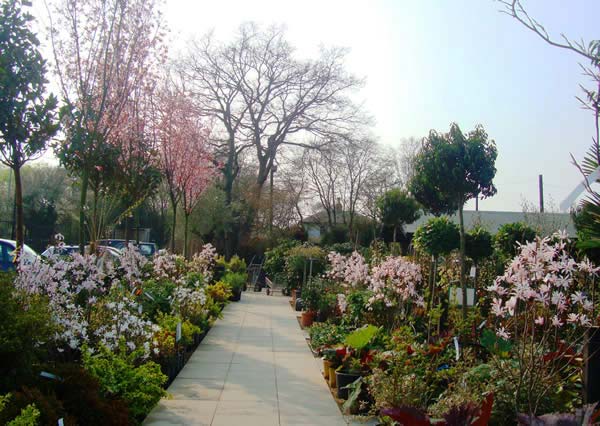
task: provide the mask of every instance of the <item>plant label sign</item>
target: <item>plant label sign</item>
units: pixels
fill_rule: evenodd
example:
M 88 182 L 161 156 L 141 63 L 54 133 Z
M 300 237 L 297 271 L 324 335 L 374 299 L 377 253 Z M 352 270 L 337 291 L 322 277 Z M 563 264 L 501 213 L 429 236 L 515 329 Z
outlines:
M 459 287 L 451 287 L 449 290 L 449 297 L 450 303 L 462 306 L 462 289 Z M 467 306 L 474 306 L 474 300 L 475 292 L 473 288 L 467 288 Z
M 475 266 L 471 266 L 469 275 L 471 278 L 475 278 L 476 274 L 476 268 Z
M 181 340 L 182 334 L 182 323 L 180 322 L 178 322 L 176 328 L 176 342 L 178 342 Z

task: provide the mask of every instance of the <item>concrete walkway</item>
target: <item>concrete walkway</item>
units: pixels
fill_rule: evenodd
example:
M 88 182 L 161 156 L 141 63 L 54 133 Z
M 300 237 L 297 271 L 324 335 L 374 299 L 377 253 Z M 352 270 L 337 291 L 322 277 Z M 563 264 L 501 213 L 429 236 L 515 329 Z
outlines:
M 224 318 L 215 324 L 168 390 L 173 399 L 162 399 L 143 423 L 148 426 L 169 425 L 256 426 L 279 426 L 287 425 L 334 426 L 347 424 L 330 393 L 319 369 L 319 361 L 312 356 L 287 297 L 270 296 L 249 291 L 243 294 L 241 302 L 229 304 L 224 311 Z

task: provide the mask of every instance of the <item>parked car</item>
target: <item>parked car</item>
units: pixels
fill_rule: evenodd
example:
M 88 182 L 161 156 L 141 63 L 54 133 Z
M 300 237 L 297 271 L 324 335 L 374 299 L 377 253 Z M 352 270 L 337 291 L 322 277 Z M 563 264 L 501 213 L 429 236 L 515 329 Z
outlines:
M 72 245 L 64 245 L 60 246 L 50 246 L 44 251 L 41 254 L 42 257 L 47 258 L 53 256 L 57 256 L 64 257 L 72 255 L 74 253 L 79 253 L 79 247 Z
M 137 248 L 140 253 L 146 257 L 152 257 L 158 250 L 157 244 L 150 242 L 140 242 L 138 243 L 133 240 L 129 240 L 130 244 Z M 97 242 L 102 245 L 107 246 L 113 247 L 119 250 L 123 250 L 126 246 L 126 240 L 122 239 L 104 239 Z
M 12 240 L 4 239 L 0 239 L 0 271 L 8 271 L 16 269 L 13 260 L 14 260 L 14 253 L 16 246 L 16 241 Z M 22 255 L 25 262 L 34 262 L 40 256 L 32 249 L 27 245 L 25 243 Z

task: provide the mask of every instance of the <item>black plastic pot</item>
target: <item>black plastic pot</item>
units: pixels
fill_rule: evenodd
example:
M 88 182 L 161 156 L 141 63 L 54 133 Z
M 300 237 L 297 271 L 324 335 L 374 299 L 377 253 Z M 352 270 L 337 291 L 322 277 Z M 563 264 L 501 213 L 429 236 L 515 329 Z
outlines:
M 231 301 L 240 301 L 241 299 L 242 290 L 241 288 L 239 289 L 234 289 L 232 293 L 232 296 L 228 299 Z
M 349 385 L 358 379 L 362 375 L 358 374 L 336 371 L 337 393 L 337 397 L 341 399 L 348 399 L 349 389 L 344 388 Z

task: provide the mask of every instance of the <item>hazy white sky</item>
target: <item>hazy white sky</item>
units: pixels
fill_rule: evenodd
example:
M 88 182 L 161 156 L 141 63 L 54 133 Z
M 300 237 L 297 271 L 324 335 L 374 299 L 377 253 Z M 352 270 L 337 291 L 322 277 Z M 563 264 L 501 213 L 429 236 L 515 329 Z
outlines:
M 498 195 L 479 203 L 482 210 L 520 210 L 523 198 L 537 204 L 537 175 L 543 173 L 546 200 L 553 199 L 557 206 L 580 180 L 579 173 L 570 162 L 570 153 L 580 160 L 590 145 L 593 134 L 593 118 L 590 112 L 582 110 L 575 96 L 580 95 L 579 84 L 587 84 L 578 65 L 579 57 L 573 53 L 550 47 L 511 18 L 499 12 L 501 5 L 494 0 L 361 0 L 305 0 L 300 2 L 285 0 L 231 0 L 220 2 L 165 0 L 165 15 L 171 31 L 172 51 L 183 48 L 187 39 L 214 29 L 218 38 L 229 39 L 242 21 L 255 21 L 262 24 L 285 24 L 288 29 L 288 40 L 297 47 L 300 55 L 312 55 L 320 44 L 350 47 L 347 64 L 349 71 L 367 80 L 359 96 L 376 122 L 374 132 L 382 143 L 398 146 L 403 138 L 425 136 L 430 129 L 447 131 L 451 122 L 456 121 L 465 133 L 481 122 L 498 146 L 496 183 Z M 571 38 L 589 41 L 600 36 L 597 31 L 597 19 L 600 14 L 600 0 L 522 0 L 531 15 L 543 23 L 551 34 L 558 36 L 562 32 Z
M 288 38 L 304 55 L 312 53 L 319 44 L 349 46 L 348 69 L 367 80 L 360 95 L 376 121 L 375 133 L 383 144 L 398 145 L 403 138 L 425 136 L 431 128 L 445 132 L 453 120 L 466 132 L 480 122 L 496 142 L 499 150 L 496 183 L 499 193 L 494 197 L 480 202 L 480 208 L 488 210 L 520 210 L 523 198 L 537 203 L 537 174 L 544 174 L 546 199 L 559 204 L 581 178 L 570 160 L 570 153 L 581 159 L 591 142 L 593 123 L 591 113 L 582 110 L 574 96 L 580 94 L 577 84 L 586 83 L 580 72 L 577 55 L 546 45 L 514 20 L 498 11 L 502 6 L 494 1 L 480 0 L 360 1 L 336 0 L 278 1 L 236 0 L 224 2 L 193 2 L 182 0 L 167 0 L 166 16 L 179 46 L 191 35 L 214 29 L 218 37 L 228 38 L 242 21 L 253 20 L 263 24 L 284 23 L 288 29 Z M 524 0 L 525 7 L 553 34 L 564 33 L 571 38 L 589 40 L 600 37 L 597 32 L 597 18 L 600 14 L 600 2 L 593 0 Z

